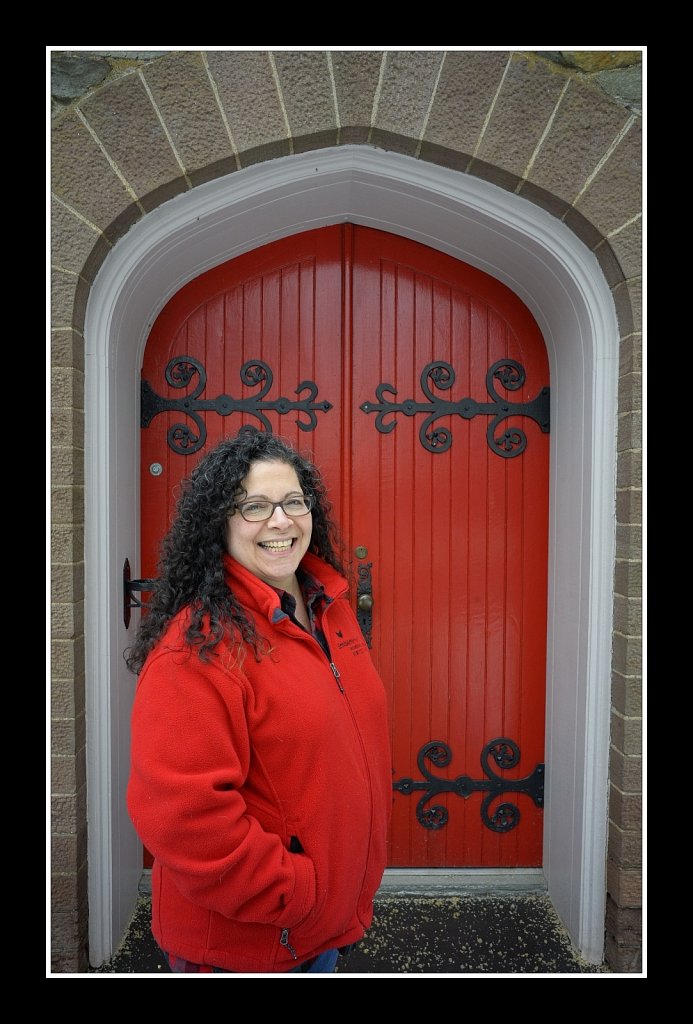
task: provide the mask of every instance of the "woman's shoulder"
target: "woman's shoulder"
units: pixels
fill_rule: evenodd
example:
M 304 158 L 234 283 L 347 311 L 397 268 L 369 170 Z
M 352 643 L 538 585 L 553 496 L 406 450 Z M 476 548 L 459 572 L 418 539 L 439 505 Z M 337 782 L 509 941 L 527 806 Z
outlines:
M 217 644 L 208 647 L 204 642 L 210 630 L 209 616 L 203 616 L 201 620 L 197 620 L 192 607 L 186 606 L 173 616 L 150 652 L 142 668 L 140 679 L 145 675 L 175 668 L 181 672 L 204 676 L 221 672 L 226 677 L 244 677 L 234 653 L 234 645 L 227 630 Z

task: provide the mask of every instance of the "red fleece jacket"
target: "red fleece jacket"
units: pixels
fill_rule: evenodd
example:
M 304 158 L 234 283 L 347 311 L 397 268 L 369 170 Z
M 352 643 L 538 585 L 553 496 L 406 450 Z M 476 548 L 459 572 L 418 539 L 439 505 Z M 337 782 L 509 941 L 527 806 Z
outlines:
M 257 660 L 249 649 L 241 668 L 227 647 L 221 644 L 206 664 L 183 641 L 187 615 L 176 616 L 142 668 L 134 701 L 128 808 L 137 833 L 154 856 L 152 930 L 163 949 L 184 959 L 237 972 L 284 972 L 328 949 L 358 941 L 372 921 L 372 901 L 386 865 L 386 835 L 392 803 L 392 780 L 385 692 L 346 596 L 346 581 L 323 561 L 308 553 L 301 565 L 323 585 L 328 599 L 322 621 L 334 669 L 317 641 L 282 613 L 277 593 L 227 555 L 226 567 L 231 588 L 271 644 L 271 652 Z

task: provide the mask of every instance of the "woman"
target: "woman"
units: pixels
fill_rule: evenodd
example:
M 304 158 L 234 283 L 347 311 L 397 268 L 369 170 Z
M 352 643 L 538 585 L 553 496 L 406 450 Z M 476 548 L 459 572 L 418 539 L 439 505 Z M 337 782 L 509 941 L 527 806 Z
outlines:
M 174 523 L 164 543 L 157 585 L 127 662 L 139 676 L 132 717 L 132 751 L 127 805 L 137 833 L 153 855 L 152 930 L 175 972 L 333 972 L 339 950 L 359 940 L 372 920 L 373 898 L 382 878 L 391 801 L 391 766 L 385 695 L 347 597 L 347 584 L 336 553 L 325 488 L 315 467 L 277 436 L 245 428 L 206 455 L 184 487 Z

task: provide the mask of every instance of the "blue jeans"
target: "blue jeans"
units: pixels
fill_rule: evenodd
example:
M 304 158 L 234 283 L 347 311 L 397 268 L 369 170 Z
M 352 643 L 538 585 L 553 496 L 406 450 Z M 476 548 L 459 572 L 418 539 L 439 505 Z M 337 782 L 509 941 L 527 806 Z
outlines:
M 312 960 L 298 966 L 285 973 L 334 973 L 339 953 L 336 947 L 319 955 Z M 200 966 L 170 955 L 164 951 L 164 955 L 173 973 L 235 973 L 218 967 L 206 967 L 202 972 Z M 352 947 L 345 947 L 345 950 Z
M 309 961 L 285 973 L 334 973 L 338 957 L 338 951 L 336 948 L 327 951 L 319 955 L 311 961 Z M 232 973 L 219 968 L 214 968 L 214 973 Z
M 338 951 L 336 948 L 327 951 L 317 956 L 308 966 L 301 965 L 288 973 L 334 973 L 338 957 Z

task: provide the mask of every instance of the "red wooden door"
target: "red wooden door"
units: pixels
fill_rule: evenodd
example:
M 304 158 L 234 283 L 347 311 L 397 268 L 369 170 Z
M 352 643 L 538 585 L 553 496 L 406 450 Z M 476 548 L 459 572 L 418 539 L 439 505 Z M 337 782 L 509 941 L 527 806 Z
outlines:
M 418 243 L 370 229 L 344 225 L 307 232 L 264 247 L 214 269 L 184 287 L 163 309 L 149 337 L 143 367 L 142 501 L 142 576 L 155 576 L 157 548 L 175 504 L 177 486 L 196 461 L 196 454 L 247 422 L 281 434 L 312 454 L 325 476 L 354 573 L 353 600 L 363 591 L 372 598 L 372 610 L 359 612 L 391 701 L 394 803 L 390 861 L 393 866 L 539 866 L 541 860 L 548 508 L 547 361 L 543 339 L 529 311 L 504 285 L 477 270 Z

